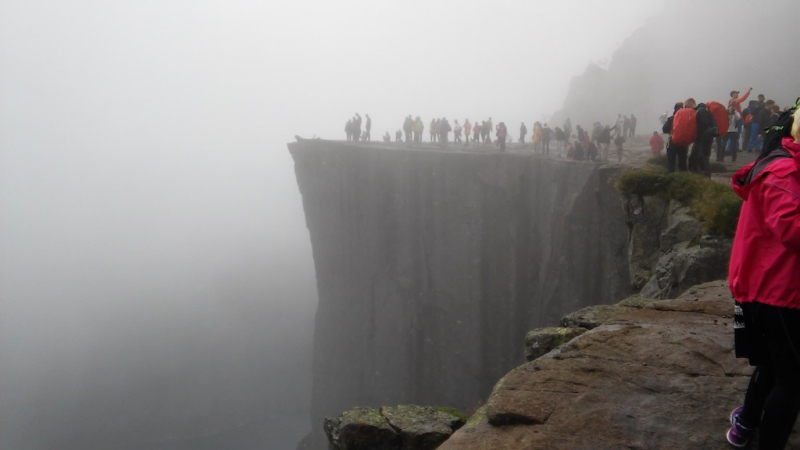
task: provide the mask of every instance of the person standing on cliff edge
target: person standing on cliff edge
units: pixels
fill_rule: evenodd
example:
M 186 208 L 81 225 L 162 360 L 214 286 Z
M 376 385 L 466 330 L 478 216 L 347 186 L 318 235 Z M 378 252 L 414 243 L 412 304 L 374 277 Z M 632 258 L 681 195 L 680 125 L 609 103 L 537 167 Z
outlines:
M 371 119 L 369 115 L 370 114 L 366 114 L 366 125 L 365 129 L 366 133 L 365 138 L 366 142 L 371 140 L 371 133 L 370 135 L 371 127 Z
M 743 200 L 732 249 L 729 267 L 729 284 L 735 301 L 734 334 L 736 357 L 749 358 L 749 363 L 755 367 L 742 405 L 734 409 L 730 415 L 731 426 L 726 435 L 728 442 L 735 447 L 745 447 L 755 429 L 759 428 L 759 449 L 782 449 L 786 444 L 800 411 L 800 306 L 800 179 L 800 112 L 794 112 L 790 136 L 781 138 L 781 143 L 773 150 L 765 147 L 758 159 L 737 172 L 731 179 L 733 189 Z

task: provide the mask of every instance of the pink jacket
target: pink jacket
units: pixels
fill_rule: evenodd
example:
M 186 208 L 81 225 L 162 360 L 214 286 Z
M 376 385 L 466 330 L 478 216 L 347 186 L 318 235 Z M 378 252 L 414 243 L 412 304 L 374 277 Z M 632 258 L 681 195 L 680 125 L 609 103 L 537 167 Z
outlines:
M 732 250 L 729 268 L 729 283 L 734 298 L 740 302 L 756 302 L 782 307 L 800 309 L 800 144 L 796 144 L 792 138 L 784 138 L 782 145 L 793 157 L 774 160 L 748 183 L 744 184 L 750 170 L 756 163 L 751 163 L 737 172 L 732 179 L 733 190 L 744 200 L 740 215 Z

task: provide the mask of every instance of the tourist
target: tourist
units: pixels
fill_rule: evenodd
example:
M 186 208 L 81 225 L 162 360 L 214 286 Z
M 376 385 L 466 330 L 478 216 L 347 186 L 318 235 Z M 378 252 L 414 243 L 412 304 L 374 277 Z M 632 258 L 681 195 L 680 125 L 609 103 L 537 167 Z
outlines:
M 461 143 L 461 137 L 462 129 L 461 125 L 459 125 L 457 118 L 454 122 L 453 133 L 454 131 L 454 144 Z
M 551 140 L 552 135 L 552 131 L 547 124 L 544 124 L 541 135 L 542 151 L 543 154 L 548 155 L 550 149 L 549 144 Z
M 622 135 L 623 137 L 627 137 L 629 133 L 630 127 L 630 120 L 627 116 L 623 116 L 623 130 Z
M 473 127 L 473 142 L 477 145 L 480 141 L 480 137 L 482 133 L 482 125 L 476 122 Z
M 421 118 L 417 116 L 412 127 L 414 135 L 414 142 L 421 145 L 422 141 L 424 132 L 424 124 Z
M 728 105 L 728 116 L 729 120 L 727 132 L 724 135 L 722 144 L 717 151 L 717 162 L 724 162 L 725 150 L 730 149 L 732 161 L 736 161 L 739 144 L 739 138 L 738 125 L 741 117 L 734 105 Z
M 361 116 L 357 113 L 356 113 L 352 123 L 352 130 L 353 140 L 357 142 L 360 138 L 361 132 L 361 125 L 362 121 Z
M 520 144 L 524 144 L 526 135 L 528 131 L 526 126 L 525 126 L 524 122 L 522 122 L 520 128 L 520 133 L 519 142 Z
M 564 142 L 566 141 L 566 136 L 564 132 L 560 127 L 556 127 L 554 132 L 555 138 L 557 145 L 556 149 L 560 156 L 562 155 L 564 146 Z
M 496 128 L 496 132 L 497 142 L 499 145 L 501 153 L 505 151 L 505 147 L 507 134 L 507 129 L 504 123 L 500 122 Z
M 666 120 L 662 129 L 663 133 L 671 135 L 667 143 L 667 152 L 668 172 L 673 173 L 676 168 L 676 162 L 678 171 L 687 171 L 687 160 L 688 146 L 678 145 L 673 142 L 671 137 L 674 118 L 675 113 L 684 108 L 683 102 L 675 103 L 673 115 Z
M 371 140 L 371 133 L 370 135 L 371 129 L 371 119 L 369 115 L 370 114 L 366 114 L 366 129 L 365 127 L 366 133 L 365 138 L 366 142 Z
M 660 134 L 655 130 L 650 140 L 651 154 L 654 156 L 660 156 L 662 151 L 664 147 L 664 141 Z
M 386 143 L 387 143 L 391 142 L 391 138 L 389 133 L 387 130 L 385 134 L 383 137 L 383 141 Z
M 622 163 L 623 153 L 623 145 L 625 141 L 625 138 L 620 135 L 616 137 L 614 141 L 618 158 L 618 163 Z
M 610 130 L 615 131 L 614 136 L 614 138 L 622 134 L 624 125 L 624 119 L 622 115 L 618 113 L 618 117 L 613 128 Z
M 437 125 L 436 123 L 436 119 L 432 119 L 429 126 L 430 140 L 430 142 L 436 142 L 436 138 L 438 131 Z
M 755 429 L 759 429 L 759 449 L 783 449 L 791 434 L 800 410 L 800 384 L 797 379 L 800 369 L 800 292 L 800 212 L 800 168 L 797 161 L 800 157 L 800 113 L 795 113 L 790 137 L 783 138 L 782 145 L 766 154 L 737 172 L 732 179 L 733 189 L 743 200 L 732 249 L 729 270 L 730 289 L 736 302 L 734 334 L 737 357 L 746 357 L 755 367 L 742 405 L 734 409 L 730 416 L 731 426 L 726 435 L 728 441 L 737 448 L 746 446 Z
M 635 134 L 637 123 L 637 119 L 634 114 L 631 114 L 630 121 L 630 127 L 629 131 L 630 133 L 629 137 L 631 137 L 635 136 Z
M 470 123 L 468 117 L 464 122 L 464 130 L 465 142 L 465 146 L 469 146 L 468 145 L 470 141 L 470 136 L 472 129 L 472 124 Z
M 414 122 L 410 113 L 405 119 L 402 127 L 405 134 L 405 141 L 407 145 L 412 145 L 412 138 L 413 124 Z
M 713 131 L 716 127 L 716 122 L 704 103 L 697 104 L 694 98 L 689 98 L 684 103 L 685 108 L 692 108 L 696 110 L 697 135 L 690 152 L 688 164 L 689 171 L 702 174 L 710 177 L 710 162 L 711 146 L 716 135 Z
M 609 147 L 610 147 L 612 131 L 616 130 L 616 124 L 614 128 L 612 128 L 610 126 L 606 125 L 601 131 L 597 139 L 599 145 L 602 152 L 602 162 L 609 162 Z
M 539 149 L 541 141 L 542 133 L 542 125 L 538 121 L 533 124 L 533 150 L 536 151 Z
M 345 127 L 345 131 L 347 136 L 347 141 L 351 141 L 353 132 L 352 119 L 348 120 Z

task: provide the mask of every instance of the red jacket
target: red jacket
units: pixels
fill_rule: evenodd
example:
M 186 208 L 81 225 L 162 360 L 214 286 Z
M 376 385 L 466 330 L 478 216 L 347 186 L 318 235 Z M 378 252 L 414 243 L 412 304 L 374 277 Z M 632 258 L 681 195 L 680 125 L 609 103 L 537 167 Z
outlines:
M 737 172 L 732 179 L 733 190 L 744 200 L 740 215 L 732 250 L 729 268 L 729 284 L 734 298 L 740 302 L 756 302 L 782 307 L 800 309 L 800 144 L 794 143 L 793 138 L 784 138 L 782 145 L 794 157 L 776 159 L 746 184 L 742 185 L 754 163 L 748 165 Z
M 745 101 L 749 96 L 751 91 L 749 89 L 745 94 L 745 95 L 741 97 L 736 99 L 732 98 L 730 99 L 728 104 L 734 106 L 737 112 L 741 115 L 742 112 L 741 103 Z
M 658 134 L 654 134 L 650 140 L 651 152 L 656 154 L 660 154 L 664 147 L 664 141 L 662 137 Z

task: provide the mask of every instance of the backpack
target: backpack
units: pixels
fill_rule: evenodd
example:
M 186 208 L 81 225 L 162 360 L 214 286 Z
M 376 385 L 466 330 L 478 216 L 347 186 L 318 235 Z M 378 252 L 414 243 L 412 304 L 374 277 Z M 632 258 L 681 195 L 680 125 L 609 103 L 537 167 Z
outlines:
M 712 101 L 705 104 L 707 108 L 712 115 L 716 124 L 718 131 L 718 135 L 724 135 L 728 131 L 729 125 L 729 116 L 726 108 L 721 104 L 717 102 Z
M 797 109 L 800 108 L 800 98 L 798 98 L 794 106 L 785 111 L 781 112 L 774 124 L 772 126 L 765 128 L 762 151 L 762 156 L 767 154 L 781 145 L 782 138 L 790 136 L 793 123 L 793 116 Z
M 683 108 L 675 113 L 673 119 L 671 139 L 674 144 L 680 146 L 686 146 L 694 142 L 697 137 L 697 129 L 696 110 L 689 108 Z

